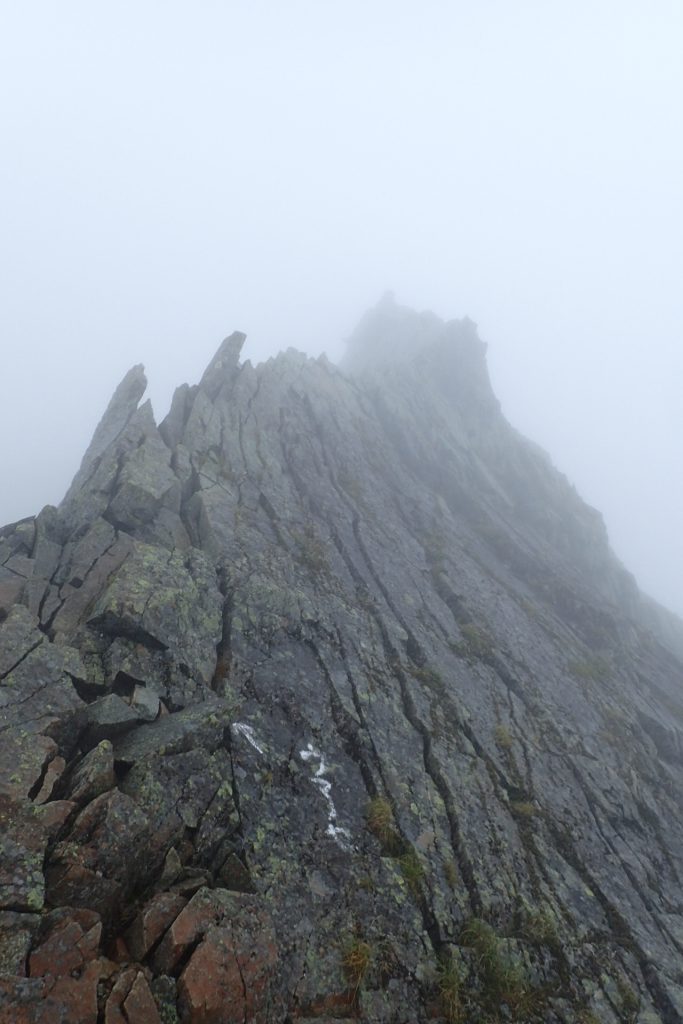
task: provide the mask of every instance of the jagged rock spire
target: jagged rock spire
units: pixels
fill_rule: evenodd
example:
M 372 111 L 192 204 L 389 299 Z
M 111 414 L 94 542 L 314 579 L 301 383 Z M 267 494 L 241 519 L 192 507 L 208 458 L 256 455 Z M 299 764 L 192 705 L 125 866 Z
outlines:
M 136 410 L 147 386 L 143 364 L 137 364 L 128 371 L 117 387 L 84 455 L 81 465 L 64 499 L 68 503 L 92 473 L 95 465 L 109 447 L 123 431 Z
M 200 381 L 200 386 L 211 398 L 215 398 L 220 388 L 237 370 L 239 363 L 239 359 L 246 337 L 244 333 L 235 330 L 230 336 L 225 338 L 218 350 L 206 369 Z

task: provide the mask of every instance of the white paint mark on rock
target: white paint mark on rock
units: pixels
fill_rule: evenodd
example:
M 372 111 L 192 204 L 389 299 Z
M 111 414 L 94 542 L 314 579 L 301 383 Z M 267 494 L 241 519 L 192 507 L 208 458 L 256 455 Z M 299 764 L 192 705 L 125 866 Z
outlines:
M 351 838 L 349 831 L 336 825 L 337 813 L 332 796 L 332 783 L 326 776 L 328 769 L 323 753 L 316 748 L 309 742 L 305 750 L 299 751 L 303 761 L 318 761 L 319 765 L 311 781 L 320 789 L 328 807 L 328 823 L 326 832 L 340 847 L 346 851 L 350 849 L 349 842 Z
M 236 730 L 235 731 L 243 736 L 257 752 L 263 755 L 265 753 L 263 749 L 256 740 L 254 730 L 252 727 L 244 723 L 235 722 L 232 727 Z

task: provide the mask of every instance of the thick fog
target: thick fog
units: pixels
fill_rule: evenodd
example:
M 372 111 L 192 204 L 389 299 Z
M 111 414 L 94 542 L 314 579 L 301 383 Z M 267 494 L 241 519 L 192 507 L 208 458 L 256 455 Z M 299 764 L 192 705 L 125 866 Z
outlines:
M 615 549 L 648 592 L 683 613 L 683 487 L 681 469 L 683 350 L 683 142 L 683 8 L 677 0 L 558 2 L 346 0 L 342 3 L 265 0 L 33 3 L 4 5 L 0 38 L 0 106 L 2 110 L 0 316 L 2 363 L 0 522 L 8 522 L 60 500 L 114 387 L 132 363 L 145 362 L 156 415 L 164 415 L 174 385 L 197 379 L 223 336 L 238 328 L 250 335 L 244 355 L 257 361 L 288 345 L 335 358 L 363 311 L 391 287 L 400 302 L 450 318 L 470 315 L 488 342 L 492 380 L 510 421 L 545 447 L 586 498 L 604 513 Z

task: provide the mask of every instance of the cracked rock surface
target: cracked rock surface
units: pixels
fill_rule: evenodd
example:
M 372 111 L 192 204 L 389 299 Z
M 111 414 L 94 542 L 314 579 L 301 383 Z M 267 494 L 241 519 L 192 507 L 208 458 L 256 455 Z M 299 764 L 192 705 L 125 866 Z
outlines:
M 257 367 L 239 360 L 244 335 L 226 338 L 198 385 L 178 388 L 168 416 L 157 426 L 145 394 L 144 370 L 135 366 L 118 387 L 62 505 L 0 530 L 0 1022 L 147 1024 L 359 1020 L 380 1024 L 422 1021 L 683 1024 L 683 624 L 642 594 L 610 550 L 604 525 L 541 451 L 506 423 L 489 383 L 483 344 L 470 320 L 446 323 L 384 301 L 361 321 L 341 368 L 289 351 Z

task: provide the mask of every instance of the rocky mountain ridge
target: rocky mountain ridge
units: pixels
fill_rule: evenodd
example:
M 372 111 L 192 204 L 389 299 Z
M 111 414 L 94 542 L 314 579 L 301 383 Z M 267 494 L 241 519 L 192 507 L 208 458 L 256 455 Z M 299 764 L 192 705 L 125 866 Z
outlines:
M 226 338 L 197 386 L 178 388 L 168 416 L 157 426 L 145 395 L 144 371 L 133 367 L 117 389 L 62 504 L 0 531 L 0 1020 L 118 1024 L 359 1019 L 375 1023 L 426 1021 L 683 1022 L 683 664 L 683 627 L 644 596 L 610 550 L 604 525 L 539 449 L 506 423 L 489 383 L 484 346 L 470 320 L 445 323 L 384 300 L 360 324 L 342 368 L 289 351 L 256 367 L 239 361 L 244 335 Z

